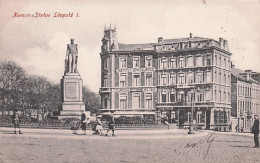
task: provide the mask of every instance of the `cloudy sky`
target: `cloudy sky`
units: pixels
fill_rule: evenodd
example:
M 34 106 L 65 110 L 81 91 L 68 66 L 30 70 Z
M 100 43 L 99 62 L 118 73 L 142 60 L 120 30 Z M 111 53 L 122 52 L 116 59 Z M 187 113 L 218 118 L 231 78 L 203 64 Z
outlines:
M 64 72 L 64 61 L 66 53 L 66 44 L 70 43 L 69 39 L 73 37 L 79 48 L 79 62 L 78 68 L 84 83 L 84 84 L 97 93 L 100 86 L 100 60 L 99 55 L 104 26 L 111 24 L 117 26 L 118 37 L 119 43 L 145 43 L 156 42 L 158 37 L 171 38 L 177 38 L 188 37 L 190 32 L 195 36 L 211 38 L 218 40 L 219 36 L 228 40 L 233 62 L 237 68 L 244 69 L 251 69 L 260 72 L 260 1 L 258 0 L 219 2 L 208 0 L 204 4 L 202 0 L 166 1 L 162 2 L 158 1 L 139 0 L 127 1 L 122 2 L 118 0 L 98 1 L 82 0 L 48 1 L 22 0 L 0 0 L 0 60 L 11 60 L 16 62 L 25 69 L 28 74 L 35 74 L 44 76 L 58 84 Z M 18 17 L 12 18 L 15 12 L 22 14 L 35 14 L 36 12 L 44 14 L 51 14 L 50 18 L 36 17 Z M 53 17 L 55 12 L 65 14 L 69 13 L 74 13 L 72 18 Z M 75 17 L 78 12 L 80 17 Z

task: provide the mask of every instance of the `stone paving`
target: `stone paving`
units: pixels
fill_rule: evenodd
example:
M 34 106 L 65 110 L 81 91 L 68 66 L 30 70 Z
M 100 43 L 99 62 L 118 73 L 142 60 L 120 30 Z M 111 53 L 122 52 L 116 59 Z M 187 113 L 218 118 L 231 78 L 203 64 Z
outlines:
M 198 132 L 194 135 L 188 135 L 186 130 L 181 130 L 145 131 L 141 130 L 127 131 L 117 131 L 117 137 L 107 137 L 95 135 L 91 135 L 91 131 L 87 131 L 87 135 L 72 135 L 71 131 L 39 130 L 25 130 L 24 135 L 15 135 L 10 132 L 11 130 L 0 128 L 0 143 L 1 147 L 0 154 L 0 162 L 223 162 L 260 162 L 260 149 L 254 148 L 253 136 L 249 134 L 223 133 L 217 133 L 210 131 Z

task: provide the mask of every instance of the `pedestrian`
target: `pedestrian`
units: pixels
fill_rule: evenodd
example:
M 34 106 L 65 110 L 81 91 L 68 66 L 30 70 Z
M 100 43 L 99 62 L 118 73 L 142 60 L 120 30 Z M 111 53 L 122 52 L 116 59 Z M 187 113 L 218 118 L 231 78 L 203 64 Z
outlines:
M 101 120 L 101 116 L 97 116 L 97 123 L 96 128 L 97 134 L 102 135 L 103 135 L 102 131 L 103 129 Z
M 81 127 L 83 131 L 83 134 L 86 135 L 86 124 L 87 126 L 86 116 L 84 112 L 84 110 L 81 110 L 82 115 L 81 116 Z
M 240 130 L 243 134 L 244 130 L 243 127 L 242 126 Z
M 21 120 L 19 115 L 15 109 L 13 112 L 12 119 L 14 126 L 14 134 L 17 134 L 17 127 L 19 131 L 19 134 L 23 134 L 21 131 L 20 126 L 20 122 Z
M 259 122 L 258 115 L 255 115 L 254 118 L 255 119 L 254 123 L 252 127 L 252 132 L 254 135 L 254 140 L 255 144 L 254 148 L 259 148 L 259 137 L 258 139 L 259 133 Z
M 105 135 L 108 136 L 108 132 L 111 130 L 112 130 L 112 136 L 115 137 L 114 130 L 115 132 L 115 123 L 114 116 L 112 116 L 109 122 L 107 132 Z
M 235 128 L 237 133 L 238 131 L 239 133 L 239 126 L 237 124 Z

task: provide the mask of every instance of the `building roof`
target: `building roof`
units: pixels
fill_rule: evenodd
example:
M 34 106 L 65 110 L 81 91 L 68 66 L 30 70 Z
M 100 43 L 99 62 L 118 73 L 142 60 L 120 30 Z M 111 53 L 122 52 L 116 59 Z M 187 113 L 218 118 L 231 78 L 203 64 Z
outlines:
M 119 51 L 128 51 L 143 50 L 153 50 L 154 48 L 153 46 L 157 43 L 153 43 L 139 44 L 124 44 L 120 43 L 118 44 L 119 46 Z
M 239 79 L 245 81 L 250 82 L 257 83 L 259 82 L 254 79 L 253 78 L 247 79 L 245 75 L 246 73 L 244 71 L 234 67 L 231 69 L 232 76 L 233 75 Z
M 195 37 L 190 37 L 192 38 L 189 37 L 187 38 L 183 38 L 169 39 L 164 39 L 158 44 L 171 44 L 180 42 L 184 42 L 193 41 L 193 42 L 200 41 L 211 40 L 209 38 Z
M 191 37 L 193 38 L 187 37 L 189 38 L 184 38 L 168 39 L 161 39 L 163 40 L 159 43 L 152 43 L 136 44 L 126 44 L 118 43 L 119 47 L 118 51 L 127 51 L 144 50 L 154 50 L 154 46 L 156 45 L 167 44 L 172 44 L 180 42 L 186 42 L 190 41 L 194 42 L 201 41 L 212 40 L 208 38 L 196 37 Z
M 231 69 L 231 73 L 235 76 L 241 76 L 240 73 L 244 73 L 244 71 L 234 67 Z

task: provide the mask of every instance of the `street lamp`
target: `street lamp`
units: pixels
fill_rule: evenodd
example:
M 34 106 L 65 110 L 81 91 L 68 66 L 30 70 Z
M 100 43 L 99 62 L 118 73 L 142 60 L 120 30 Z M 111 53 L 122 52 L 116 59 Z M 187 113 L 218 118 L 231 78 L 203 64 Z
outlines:
M 194 123 L 193 125 L 194 117 L 193 115 L 194 105 L 193 101 L 194 97 L 194 92 L 195 94 L 194 88 L 190 90 L 191 98 L 191 120 L 189 129 L 188 134 L 194 134 L 194 125 L 193 127 Z

